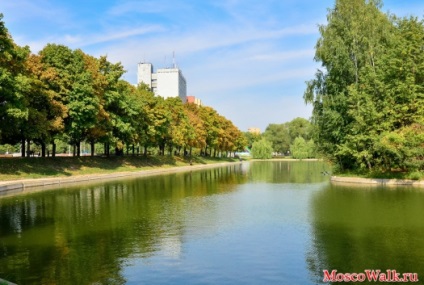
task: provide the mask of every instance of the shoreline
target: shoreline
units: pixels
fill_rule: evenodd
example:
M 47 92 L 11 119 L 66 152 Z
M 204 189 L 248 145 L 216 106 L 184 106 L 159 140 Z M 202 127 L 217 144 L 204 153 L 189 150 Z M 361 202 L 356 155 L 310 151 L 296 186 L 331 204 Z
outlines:
M 18 180 L 0 181 L 0 197 L 2 197 L 27 193 L 39 190 L 47 190 L 68 185 L 84 183 L 108 181 L 116 180 L 124 178 L 132 178 L 147 177 L 151 176 L 176 173 L 193 171 L 210 168 L 241 164 L 242 162 L 239 161 L 235 162 L 225 162 L 205 164 L 182 166 L 178 166 L 167 168 L 161 168 L 145 170 L 98 174 L 78 175 L 67 177 L 54 177 L 46 178 L 24 179 Z
M 375 186 L 405 186 L 420 187 L 424 187 L 424 180 L 420 180 L 398 179 L 393 179 L 371 178 L 349 177 L 331 176 L 329 182 L 337 184 L 354 185 L 362 186 L 366 185 Z

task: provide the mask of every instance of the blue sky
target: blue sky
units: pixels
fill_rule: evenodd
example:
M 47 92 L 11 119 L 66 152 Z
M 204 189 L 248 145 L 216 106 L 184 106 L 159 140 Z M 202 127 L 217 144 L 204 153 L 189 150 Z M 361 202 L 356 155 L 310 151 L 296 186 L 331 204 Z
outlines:
M 244 132 L 250 127 L 258 127 L 263 131 L 269 123 L 283 123 L 298 117 L 310 118 L 312 107 L 305 105 L 302 98 L 306 81 L 312 79 L 319 64 L 313 61 L 315 44 L 319 36 L 317 26 L 326 22 L 327 8 L 333 7 L 333 0 L 150 0 L 0 0 L 0 12 L 4 14 L 4 20 L 9 31 L 17 44 L 30 46 L 32 51 L 36 53 L 48 43 L 64 44 L 74 49 L 80 48 L 85 52 L 94 56 L 107 55 L 110 61 L 122 63 L 127 71 L 123 79 L 136 84 L 137 62 L 150 62 L 157 68 L 171 66 L 174 51 L 177 64 L 182 70 L 187 82 L 188 95 L 194 95 L 229 119 Z M 399 16 L 415 15 L 422 18 L 424 14 L 424 0 L 385 0 L 383 9 Z

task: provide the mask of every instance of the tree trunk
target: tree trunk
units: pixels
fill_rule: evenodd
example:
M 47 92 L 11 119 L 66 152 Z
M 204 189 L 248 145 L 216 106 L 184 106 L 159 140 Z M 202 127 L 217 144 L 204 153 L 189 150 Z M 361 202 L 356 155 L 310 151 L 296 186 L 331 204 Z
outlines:
M 54 141 L 52 143 L 52 157 L 55 157 L 56 151 L 56 145 Z
M 23 157 L 27 156 L 25 155 L 26 151 L 25 149 L 26 143 L 26 142 L 25 138 L 22 138 L 21 141 L 21 156 Z
M 28 138 L 27 143 L 27 155 L 29 158 L 31 154 L 30 145 L 30 141 Z
M 91 142 L 90 140 L 90 149 L 91 157 L 94 157 L 95 149 L 95 143 L 93 139 Z
M 41 155 L 43 158 L 46 157 L 46 145 L 43 141 L 41 144 Z
M 80 157 L 80 144 L 78 143 L 76 143 L 75 148 L 76 146 L 76 151 L 75 152 L 77 157 Z

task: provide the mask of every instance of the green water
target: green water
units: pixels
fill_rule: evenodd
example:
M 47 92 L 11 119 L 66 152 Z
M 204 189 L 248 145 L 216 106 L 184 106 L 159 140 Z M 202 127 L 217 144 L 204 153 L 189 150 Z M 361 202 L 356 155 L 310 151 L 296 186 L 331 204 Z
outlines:
M 323 162 L 298 162 L 275 161 L 244 163 L 221 168 L 144 178 L 116 181 L 0 198 L 0 278 L 19 284 L 323 284 L 323 270 L 360 273 L 367 269 L 393 270 L 416 273 L 424 278 L 424 190 L 407 188 L 368 188 L 333 186 L 321 172 L 329 169 Z

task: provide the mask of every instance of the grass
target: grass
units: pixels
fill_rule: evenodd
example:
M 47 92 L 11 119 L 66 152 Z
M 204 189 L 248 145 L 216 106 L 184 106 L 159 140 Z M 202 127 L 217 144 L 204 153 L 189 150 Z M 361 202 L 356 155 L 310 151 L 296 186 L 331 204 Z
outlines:
M 99 174 L 106 173 L 135 171 L 165 168 L 190 165 L 190 158 L 175 156 L 150 156 L 146 157 L 140 156 L 130 156 L 118 157 L 114 156 L 108 157 L 90 157 L 56 157 L 40 158 L 36 157 L 26 158 L 0 158 L 0 181 L 35 178 L 62 177 L 77 175 Z M 232 162 L 238 160 L 231 158 L 219 158 L 191 157 L 191 164 L 209 164 L 223 162 Z

